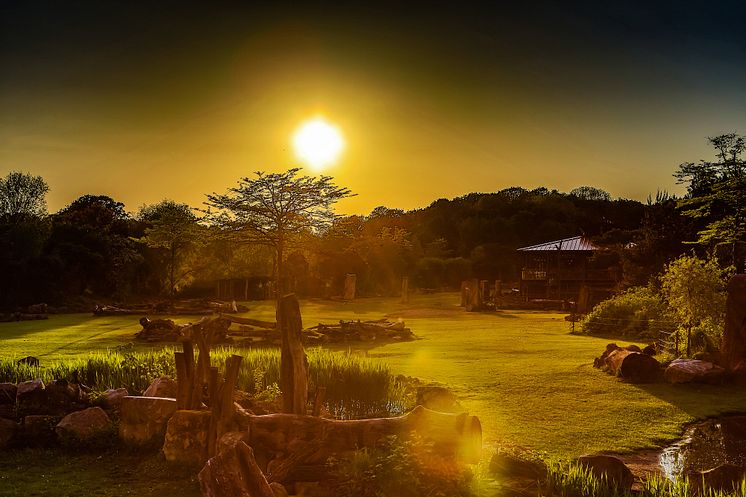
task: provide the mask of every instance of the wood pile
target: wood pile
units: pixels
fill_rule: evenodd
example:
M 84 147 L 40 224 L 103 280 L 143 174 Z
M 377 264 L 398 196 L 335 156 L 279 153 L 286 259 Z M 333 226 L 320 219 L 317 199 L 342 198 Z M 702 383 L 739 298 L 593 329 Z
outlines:
M 227 336 L 230 321 L 222 317 L 205 317 L 197 323 L 180 325 L 169 319 L 151 319 L 147 317 L 142 317 L 139 322 L 144 328 L 135 335 L 136 339 L 148 342 L 176 342 L 191 338 L 196 327 L 209 329 L 212 334 L 212 341 L 215 343 L 228 343 L 231 341 Z
M 336 343 L 354 341 L 408 341 L 416 338 L 410 329 L 406 327 L 403 321 L 392 322 L 385 319 L 366 321 L 346 321 L 342 320 L 334 324 L 325 324 L 321 323 L 303 330 L 302 335 L 303 342 L 307 344 Z M 233 316 L 223 316 L 228 320 L 239 325 L 238 329 L 230 329 L 227 334 L 235 342 L 245 346 L 260 345 L 281 345 L 281 334 L 275 323 Z
M 248 307 L 232 302 L 222 302 L 204 299 L 192 299 L 172 302 L 164 301 L 151 303 L 135 304 L 125 304 L 97 305 L 92 313 L 97 316 L 164 314 L 179 315 L 210 315 L 214 313 L 233 313 L 248 312 Z

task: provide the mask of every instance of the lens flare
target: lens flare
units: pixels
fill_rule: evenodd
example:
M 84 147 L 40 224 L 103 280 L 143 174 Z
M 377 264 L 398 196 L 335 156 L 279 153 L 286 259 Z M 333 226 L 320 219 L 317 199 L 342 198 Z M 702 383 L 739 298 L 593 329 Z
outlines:
M 337 162 L 341 153 L 344 149 L 345 143 L 341 133 L 337 127 L 329 123 L 320 116 L 304 123 L 298 128 L 293 137 L 293 146 L 298 159 L 315 170 L 320 170 Z

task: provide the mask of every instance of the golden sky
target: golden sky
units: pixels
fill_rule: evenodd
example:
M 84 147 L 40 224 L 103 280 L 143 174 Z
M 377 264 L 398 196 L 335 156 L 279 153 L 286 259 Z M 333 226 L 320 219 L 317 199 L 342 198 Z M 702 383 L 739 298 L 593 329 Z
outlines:
M 705 137 L 731 131 L 746 132 L 746 70 L 743 66 L 744 35 L 728 22 L 716 29 L 717 11 L 701 17 L 699 12 L 648 11 L 644 7 L 598 12 L 589 7 L 565 8 L 549 3 L 538 18 L 529 11 L 451 10 L 384 12 L 361 8 L 321 15 L 315 10 L 296 11 L 290 3 L 255 11 L 247 7 L 177 9 L 175 2 L 154 11 L 142 5 L 125 12 L 90 2 L 60 11 L 53 2 L 42 8 L 21 2 L 3 14 L 0 89 L 0 176 L 17 169 L 43 176 L 50 185 L 49 208 L 53 212 L 83 194 L 105 194 L 125 203 L 128 211 L 167 198 L 199 206 L 208 192 L 223 191 L 254 171 L 280 171 L 297 165 L 290 136 L 304 120 L 319 114 L 342 129 L 347 145 L 339 163 L 323 171 L 359 195 L 339 205 L 344 213 L 366 213 L 376 206 L 411 209 L 474 191 L 490 192 L 514 185 L 566 190 L 582 185 L 597 186 L 617 196 L 643 200 L 658 189 L 681 193 L 671 174 L 679 163 L 711 157 Z M 700 35 L 691 35 L 696 20 Z

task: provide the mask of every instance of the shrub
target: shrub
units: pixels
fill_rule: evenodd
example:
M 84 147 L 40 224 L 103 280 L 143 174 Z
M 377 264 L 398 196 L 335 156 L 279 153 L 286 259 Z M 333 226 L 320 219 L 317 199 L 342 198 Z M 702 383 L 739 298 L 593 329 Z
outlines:
M 659 295 L 646 287 L 634 287 L 598 304 L 585 318 L 582 323 L 581 328 L 584 333 L 595 335 L 619 335 L 623 337 L 634 338 L 657 339 L 661 333 L 673 331 L 676 327 L 671 315 L 665 303 Z

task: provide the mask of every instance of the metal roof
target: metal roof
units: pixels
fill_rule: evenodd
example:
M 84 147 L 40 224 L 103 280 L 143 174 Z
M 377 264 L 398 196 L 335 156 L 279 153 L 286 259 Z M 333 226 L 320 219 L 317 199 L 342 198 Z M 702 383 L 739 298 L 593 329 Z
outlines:
M 519 248 L 516 250 L 521 251 L 592 251 L 599 250 L 599 247 L 593 244 L 587 239 L 582 236 L 576 236 L 530 246 Z

